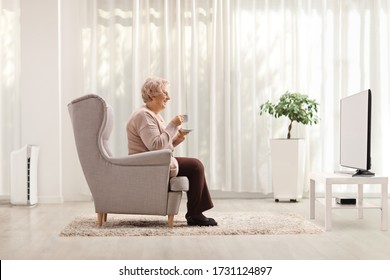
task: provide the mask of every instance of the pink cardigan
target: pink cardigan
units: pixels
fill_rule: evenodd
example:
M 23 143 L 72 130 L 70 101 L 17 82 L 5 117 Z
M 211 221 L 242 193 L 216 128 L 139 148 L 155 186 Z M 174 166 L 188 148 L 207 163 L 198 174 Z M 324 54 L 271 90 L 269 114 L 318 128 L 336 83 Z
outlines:
M 148 151 L 163 149 L 169 149 L 173 151 L 175 146 L 181 143 L 183 140 L 177 137 L 178 127 L 171 122 L 167 126 L 162 117 L 150 110 L 146 106 L 142 106 L 130 116 L 126 126 L 128 143 L 128 154 L 133 154 Z M 179 167 L 176 159 L 172 156 L 171 165 L 170 177 L 177 176 Z

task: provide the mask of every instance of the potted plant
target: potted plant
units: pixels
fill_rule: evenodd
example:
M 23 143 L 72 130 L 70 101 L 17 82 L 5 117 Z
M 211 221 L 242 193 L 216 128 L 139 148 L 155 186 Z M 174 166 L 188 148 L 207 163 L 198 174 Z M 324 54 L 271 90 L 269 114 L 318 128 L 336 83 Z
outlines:
M 303 194 L 304 175 L 305 144 L 304 139 L 291 138 L 291 130 L 294 122 L 301 123 L 305 125 L 311 125 L 319 123 L 319 118 L 317 115 L 319 104 L 316 100 L 310 99 L 307 95 L 299 93 L 293 93 L 286 91 L 274 105 L 270 100 L 260 105 L 259 115 L 267 113 L 276 118 L 283 117 L 287 117 L 289 121 L 287 132 L 287 137 L 283 139 L 271 139 L 271 159 L 273 190 L 275 201 L 284 200 L 296 201 L 301 198 Z

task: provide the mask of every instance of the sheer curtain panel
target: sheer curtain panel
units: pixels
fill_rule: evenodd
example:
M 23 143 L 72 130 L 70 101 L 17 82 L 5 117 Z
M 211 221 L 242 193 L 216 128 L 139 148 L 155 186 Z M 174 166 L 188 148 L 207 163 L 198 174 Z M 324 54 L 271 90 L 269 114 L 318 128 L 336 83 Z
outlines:
M 389 142 L 389 125 L 384 120 L 389 120 L 389 67 L 390 6 L 387 1 L 343 1 L 303 0 L 296 1 L 246 0 L 175 0 L 131 0 L 79 1 L 83 8 L 82 45 L 84 56 L 84 78 L 85 92 L 93 92 L 102 95 L 115 107 L 116 120 L 111 149 L 117 154 L 127 154 L 125 124 L 130 113 L 141 105 L 140 88 L 146 77 L 153 75 L 162 76 L 169 80 L 171 101 L 163 116 L 168 120 L 177 114 L 186 113 L 190 116 L 188 126 L 194 129 L 182 146 L 175 151 L 176 155 L 198 157 L 205 165 L 210 188 L 214 190 L 237 192 L 253 192 L 268 194 L 272 192 L 269 139 L 284 137 L 287 126 L 287 120 L 259 117 L 258 112 L 259 105 L 269 99 L 275 101 L 287 90 L 305 93 L 320 102 L 320 124 L 312 127 L 295 126 L 292 136 L 306 138 L 306 172 L 317 170 L 333 171 L 338 168 L 339 98 L 370 88 L 373 93 L 373 170 L 378 173 L 389 171 L 388 148 L 385 143 Z
M 20 112 L 19 81 L 19 58 L 20 60 L 19 46 L 20 40 L 19 1 L 15 0 L 0 0 L 0 164 L 0 196 L 10 194 L 9 184 L 10 182 L 10 154 L 12 150 L 19 148 Z

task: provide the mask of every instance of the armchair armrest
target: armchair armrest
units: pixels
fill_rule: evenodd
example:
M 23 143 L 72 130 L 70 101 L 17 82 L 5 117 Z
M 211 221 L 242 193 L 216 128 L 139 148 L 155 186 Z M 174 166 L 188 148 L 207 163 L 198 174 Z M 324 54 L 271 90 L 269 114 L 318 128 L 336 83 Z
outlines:
M 178 176 L 180 177 L 174 177 L 170 178 L 170 191 L 179 192 L 183 191 L 187 192 L 189 189 L 189 182 L 187 177 L 183 176 Z
M 123 157 L 113 158 L 106 159 L 113 164 L 117 165 L 128 166 L 165 166 L 169 166 L 170 164 L 172 153 L 168 148 L 163 150 L 159 150 L 144 152 Z

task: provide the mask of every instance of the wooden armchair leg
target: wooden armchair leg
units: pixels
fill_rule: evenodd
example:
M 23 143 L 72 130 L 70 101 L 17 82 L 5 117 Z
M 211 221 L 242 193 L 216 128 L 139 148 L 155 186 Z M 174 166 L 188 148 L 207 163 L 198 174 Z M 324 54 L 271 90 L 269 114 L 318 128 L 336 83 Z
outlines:
M 101 227 L 104 221 L 105 223 L 107 220 L 107 213 L 97 213 L 98 226 Z
M 171 228 L 173 227 L 174 217 L 174 215 L 168 215 L 168 227 Z

